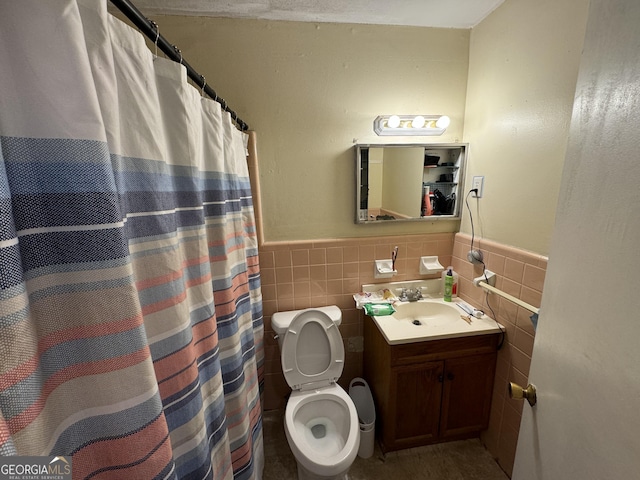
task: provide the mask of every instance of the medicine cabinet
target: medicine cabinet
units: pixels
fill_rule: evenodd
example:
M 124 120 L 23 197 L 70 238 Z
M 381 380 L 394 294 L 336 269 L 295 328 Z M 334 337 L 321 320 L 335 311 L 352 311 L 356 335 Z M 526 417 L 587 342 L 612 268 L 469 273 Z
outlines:
M 468 144 L 360 144 L 355 146 L 356 160 L 356 223 L 362 224 L 404 221 L 430 221 L 444 219 L 459 219 L 461 215 L 461 202 L 464 189 L 463 184 L 465 163 L 468 153 Z

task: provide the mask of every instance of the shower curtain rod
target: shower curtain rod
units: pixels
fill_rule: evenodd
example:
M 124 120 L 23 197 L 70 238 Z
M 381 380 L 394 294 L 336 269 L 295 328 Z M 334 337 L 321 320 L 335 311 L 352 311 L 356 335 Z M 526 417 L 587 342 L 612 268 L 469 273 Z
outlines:
M 206 84 L 206 79 L 185 61 L 177 46 L 170 44 L 159 32 L 157 24 L 147 18 L 128 0 L 109 0 L 117 8 L 144 34 L 166 54 L 171 59 L 182 64 L 186 68 L 189 78 L 206 93 L 211 98 L 220 103 L 223 109 L 229 113 L 241 131 L 246 131 L 250 127 L 242 120 L 238 116 L 214 90 Z

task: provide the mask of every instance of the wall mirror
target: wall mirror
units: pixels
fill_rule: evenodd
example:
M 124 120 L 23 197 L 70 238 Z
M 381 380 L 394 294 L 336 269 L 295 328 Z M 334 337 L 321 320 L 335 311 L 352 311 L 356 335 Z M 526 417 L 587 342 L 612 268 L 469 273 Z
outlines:
M 463 192 L 464 166 L 468 149 L 468 144 L 360 144 L 355 146 L 356 152 L 356 223 L 371 223 L 405 221 L 418 221 L 461 218 L 460 192 Z

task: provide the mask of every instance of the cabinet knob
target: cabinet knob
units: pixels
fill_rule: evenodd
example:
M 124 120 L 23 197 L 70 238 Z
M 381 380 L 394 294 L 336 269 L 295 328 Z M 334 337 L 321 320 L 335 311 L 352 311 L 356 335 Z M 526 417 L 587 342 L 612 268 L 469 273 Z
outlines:
M 509 382 L 509 394 L 510 398 L 515 399 L 526 399 L 532 407 L 536 404 L 537 400 L 536 388 L 535 385 L 529 384 L 525 390 L 519 385 L 513 382 Z
M 455 376 L 452 372 L 449 372 L 447 375 L 447 379 L 450 381 L 454 380 Z
M 444 380 L 444 376 L 443 374 L 439 374 L 437 378 L 438 380 L 438 382 L 442 383 Z

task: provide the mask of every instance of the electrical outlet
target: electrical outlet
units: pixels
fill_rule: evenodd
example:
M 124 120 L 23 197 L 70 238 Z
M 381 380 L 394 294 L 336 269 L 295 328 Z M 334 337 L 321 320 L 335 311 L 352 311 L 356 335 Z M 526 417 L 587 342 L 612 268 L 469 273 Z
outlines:
M 471 194 L 476 198 L 480 198 L 484 195 L 483 194 L 484 176 L 474 176 L 473 178 L 472 185 L 471 189 L 477 189 L 477 193 L 475 195 Z

